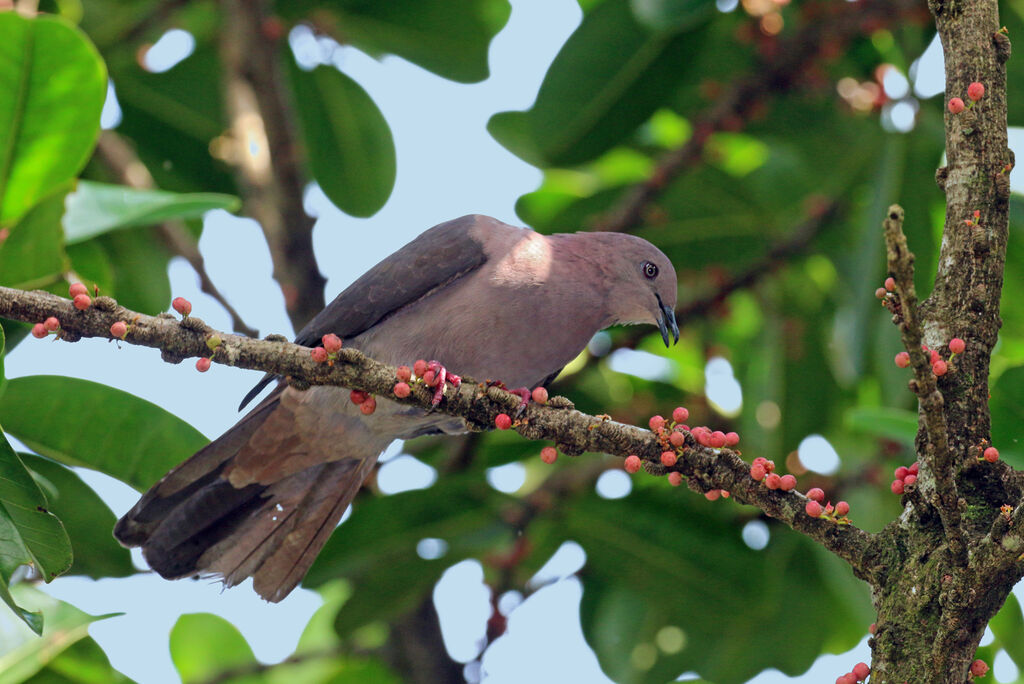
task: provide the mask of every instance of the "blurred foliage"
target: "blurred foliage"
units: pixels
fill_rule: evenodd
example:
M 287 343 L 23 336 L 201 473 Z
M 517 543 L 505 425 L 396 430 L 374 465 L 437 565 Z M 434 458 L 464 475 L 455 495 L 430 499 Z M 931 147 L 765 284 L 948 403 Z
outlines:
M 880 220 L 890 202 L 902 203 L 922 297 L 931 289 L 944 215 L 933 173 L 942 160 L 942 102 L 914 89 L 915 64 L 935 35 L 920 9 L 860 22 L 847 44 L 812 44 L 797 71 L 738 108 L 732 89 L 765 73 L 801 28 L 820 24 L 826 37 L 846 3 L 752 1 L 726 12 L 708 0 L 582 0 L 583 21 L 557 54 L 530 109 L 494 114 L 488 130 L 512 152 L 541 168 L 544 181 L 515 205 L 522 220 L 542 232 L 579 230 L 606 220 L 640 182 L 659 188 L 635 232 L 660 246 L 678 267 L 682 310 L 748 273 L 753 285 L 693 311 L 675 348 L 633 329 L 611 329 L 565 371 L 551 391 L 569 395 L 579 409 L 636 424 L 685 403 L 692 424 L 739 430 L 747 456 L 764 456 L 851 506 L 854 522 L 871 532 L 887 525 L 900 510 L 887 485 L 892 468 L 911 462 L 917 418 L 904 373 L 892 366 L 898 338 L 873 292 L 886 276 Z M 618 683 L 665 682 L 688 670 L 718 684 L 741 682 L 769 667 L 797 675 L 824 652 L 841 652 L 859 643 L 872 619 L 867 591 L 843 563 L 788 529 L 728 500 L 710 502 L 640 474 L 627 497 L 611 501 L 595 494 L 595 478 L 618 463 L 595 455 L 542 467 L 536 446 L 504 432 L 463 438 L 422 438 L 406 447 L 445 475 L 430 488 L 388 496 L 366 491 L 324 549 L 305 581 L 325 598 L 291 658 L 276 666 L 261 665 L 236 627 L 213 615 L 184 615 L 171 633 L 170 652 L 183 681 L 397 682 L 404 678 L 383 665 L 388 629 L 428 599 L 441 573 L 463 559 L 478 559 L 494 592 L 536 590 L 529 581 L 566 540 L 584 548 L 582 625 L 604 671 Z M 149 226 L 167 219 L 192 219 L 211 207 L 235 208 L 240 188 L 228 153 L 220 42 L 227 28 L 218 2 L 42 0 L 40 19 L 0 14 L 0 89 L 18 96 L 0 100 L 0 129 L 11 142 L 0 155 L 0 284 L 64 292 L 71 272 L 132 308 L 155 314 L 169 306 L 168 250 Z M 0 527 L 0 588 L 0 619 L 43 634 L 0 642 L 0 682 L 124 682 L 84 628 L 94 618 L 32 590 L 22 568 L 111 578 L 133 573 L 129 555 L 108 536 L 114 515 L 68 466 L 91 467 L 142 489 L 206 442 L 202 435 L 162 409 L 112 388 L 61 377 L 23 377 L 5 382 L 0 372 L 0 425 L 41 457 L 0 446 Z M 263 29 L 274 48 L 296 125 L 296 159 L 341 209 L 355 216 L 373 215 L 390 197 L 400 156 L 382 112 L 363 86 L 337 69 L 331 53 L 343 43 L 377 57 L 394 54 L 449 79 L 467 83 L 488 78 L 488 45 L 510 16 L 507 0 L 281 1 Z M 1024 299 L 1003 301 L 1004 327 L 993 360 L 992 437 L 1010 464 L 1024 467 Z M 105 72 L 109 74 L 122 112 L 115 133 L 128 143 L 158 188 L 142 191 L 109 184 L 120 177 L 102 155 L 87 159 L 97 138 Z M 1002 649 L 1024 669 L 1024 619 L 1013 596 L 990 626 L 996 639 L 978 654 L 988 660 Z M 143 67 L 146 50 L 170 27 L 188 31 L 196 42 L 190 55 L 160 74 Z M 726 411 L 706 389 L 705 364 L 712 357 L 726 358 L 742 391 L 742 407 Z M 841 459 L 835 474 L 808 472 L 797 451 L 811 434 L 824 435 Z M 1005 283 L 1024 288 L 1023 203 L 1015 196 Z M 658 372 L 621 373 L 613 349 L 631 345 L 666 361 Z M 1024 126 L 1024 60 L 1009 60 L 1009 123 Z M 488 485 L 489 467 L 523 463 L 526 484 L 511 495 Z M 295 27 L 315 36 L 322 55 L 297 61 L 285 39 Z M 709 136 L 690 161 L 667 173 L 662 160 L 699 134 Z M 1012 36 L 1024 34 L 1024 4 L 1005 1 L 999 14 Z M 743 542 L 742 529 L 755 520 L 767 524 L 768 546 L 757 551 Z M 416 546 L 427 537 L 445 543 L 442 557 L 422 558 Z M 25 326 L 3 322 L 11 347 L 25 336 Z M 785 636 L 762 648 L 767 630 Z

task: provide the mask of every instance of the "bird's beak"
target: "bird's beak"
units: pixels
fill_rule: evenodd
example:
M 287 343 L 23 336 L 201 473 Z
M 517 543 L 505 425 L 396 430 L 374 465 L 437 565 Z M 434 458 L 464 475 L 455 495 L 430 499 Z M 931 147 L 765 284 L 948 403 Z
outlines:
M 671 331 L 675 344 L 679 339 L 679 330 L 674 310 L 663 303 L 660 296 L 656 294 L 659 307 L 659 313 L 657 321 L 660 332 L 666 347 L 671 346 L 669 332 Z

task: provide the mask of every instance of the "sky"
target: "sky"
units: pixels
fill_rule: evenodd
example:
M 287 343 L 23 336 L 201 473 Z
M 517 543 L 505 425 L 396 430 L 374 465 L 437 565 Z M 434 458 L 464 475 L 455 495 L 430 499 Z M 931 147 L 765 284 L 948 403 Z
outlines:
M 313 186 L 304 198 L 309 212 L 318 218 L 313 239 L 330 298 L 378 261 L 432 225 L 467 213 L 484 213 L 516 225 L 515 199 L 539 186 L 541 173 L 505 150 L 486 133 L 486 122 L 494 112 L 529 107 L 552 59 L 582 17 L 576 0 L 513 0 L 510 22 L 491 44 L 491 78 L 479 84 L 451 83 L 393 56 L 377 61 L 349 47 L 323 54 L 300 30 L 291 37 L 299 57 L 331 60 L 368 90 L 391 126 L 399 159 L 395 190 L 384 209 L 367 220 L 343 215 Z M 280 604 L 265 604 L 246 584 L 224 592 L 216 581 L 166 581 L 148 573 L 125 579 L 96 581 L 74 577 L 58 578 L 44 589 L 92 614 L 124 611 L 123 616 L 94 623 L 89 630 L 121 672 L 146 684 L 179 681 L 170 658 L 167 636 L 179 614 L 195 612 L 215 612 L 238 626 L 260 660 L 273 663 L 289 655 L 320 599 L 316 593 L 300 588 Z M 29 339 L 7 356 L 7 375 L 60 374 L 104 382 L 161 405 L 213 438 L 237 421 L 236 403 L 262 374 L 215 365 L 201 376 L 189 361 L 176 366 L 162 363 L 154 350 L 91 339 L 57 348 Z M 582 584 L 571 575 L 586 562 L 581 547 L 568 542 L 537 578 L 538 590 L 522 603 L 513 595 L 502 602 L 513 607 L 507 634 L 494 643 L 483 658 L 483 670 L 475 666 L 466 674 L 487 684 L 589 682 L 608 682 L 582 637 L 578 613 Z M 270 258 L 258 226 L 250 220 L 215 211 L 208 216 L 200 244 L 211 277 L 244 318 L 262 333 L 292 334 L 279 290 L 272 280 Z M 448 651 L 459 660 L 473 660 L 489 609 L 481 567 L 473 560 L 449 568 L 435 593 Z M 230 321 L 216 302 L 199 292 L 196 276 L 182 259 L 175 259 L 169 269 L 173 294 L 191 300 L 194 313 L 217 329 L 230 330 Z M 751 680 L 756 684 L 828 682 L 870 656 L 865 639 L 851 653 L 822 657 L 808 673 L 795 679 L 768 671 Z M 400 453 L 396 444 L 379 478 L 394 491 L 430 484 L 434 476 L 430 468 Z M 137 492 L 95 472 L 80 471 L 120 516 L 136 502 Z M 933 47 L 929 69 L 922 68 L 914 84 L 925 96 L 941 90 L 941 55 Z M 523 475 L 514 465 L 492 473 L 491 482 L 504 491 L 515 491 Z M 601 484 L 606 496 L 628 495 L 629 479 L 612 476 Z M 764 529 L 744 530 L 755 539 L 766 542 Z

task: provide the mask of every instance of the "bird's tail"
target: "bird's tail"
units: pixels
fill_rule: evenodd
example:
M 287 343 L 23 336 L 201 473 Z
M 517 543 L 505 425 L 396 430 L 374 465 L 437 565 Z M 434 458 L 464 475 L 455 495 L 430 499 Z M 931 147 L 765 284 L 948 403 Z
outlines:
M 357 415 L 333 414 L 327 442 L 323 430 L 310 430 L 309 418 L 323 417 L 323 411 L 315 411 L 279 389 L 242 419 L 236 426 L 175 468 L 150 489 L 117 524 L 113 535 L 126 547 L 140 546 L 150 567 L 167 579 L 195 576 L 220 576 L 229 587 L 252 575 L 255 589 L 266 600 L 278 602 L 298 585 L 389 440 L 369 434 Z

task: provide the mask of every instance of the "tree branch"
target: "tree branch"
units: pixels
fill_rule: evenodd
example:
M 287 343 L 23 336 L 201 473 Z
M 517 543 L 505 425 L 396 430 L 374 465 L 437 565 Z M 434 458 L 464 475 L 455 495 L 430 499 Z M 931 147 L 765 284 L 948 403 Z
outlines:
M 0 286 L 0 317 L 35 323 L 54 315 L 60 322 L 59 337 L 69 342 L 88 337 L 112 339 L 109 326 L 121 320 L 129 325 L 123 342 L 160 349 L 165 360 L 175 363 L 190 357 L 205 357 L 222 364 L 268 372 L 287 377 L 295 386 L 333 385 L 366 391 L 393 401 L 430 410 L 433 391 L 421 382 L 412 383 L 410 395 L 402 400 L 393 395 L 397 369 L 378 362 L 351 348 L 342 348 L 332 363 L 315 363 L 307 347 L 276 340 L 257 340 L 216 331 L 194 316 L 180 321 L 168 313 L 153 317 L 120 307 L 111 297 L 98 297 L 91 308 L 80 312 L 66 299 L 43 291 L 30 292 Z M 554 441 L 563 453 L 601 452 L 623 457 L 635 454 L 645 461 L 647 471 L 659 476 L 675 471 L 690 478 L 690 487 L 697 490 L 728 489 L 737 500 L 757 507 L 818 542 L 850 563 L 858 577 L 867 578 L 874 575 L 874 537 L 852 525 L 843 525 L 807 516 L 803 511 L 808 499 L 796 491 L 771 490 L 749 477 L 750 466 L 731 450 L 700 446 L 688 432 L 676 466 L 667 469 L 659 460 L 664 447 L 653 431 L 573 410 L 568 400 L 554 396 L 547 405 L 529 404 L 512 427 L 527 439 Z M 436 411 L 465 419 L 469 430 L 479 431 L 491 429 L 498 413 L 514 413 L 521 401 L 515 394 L 465 378 L 460 388 L 448 391 Z

